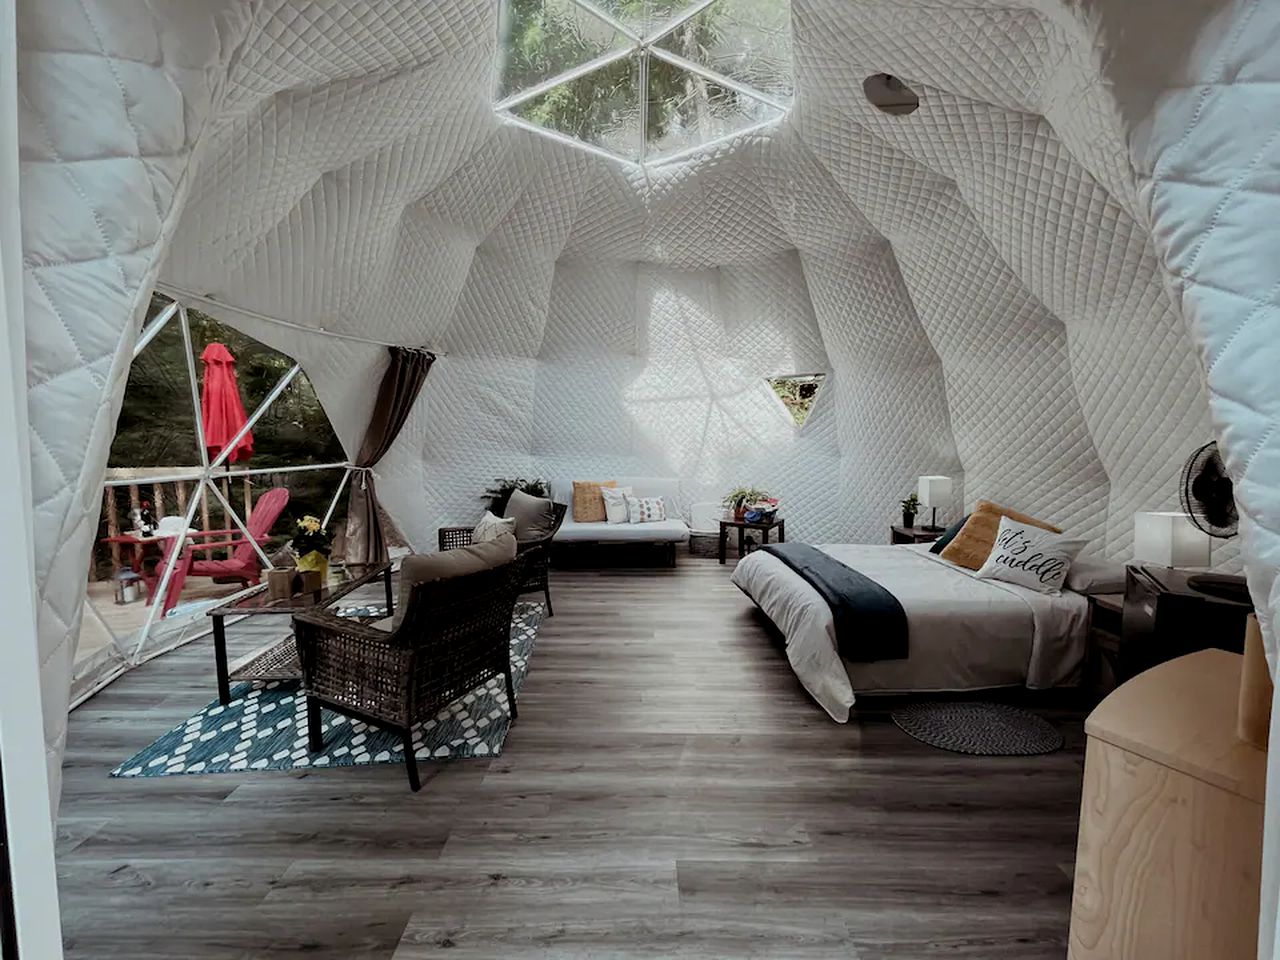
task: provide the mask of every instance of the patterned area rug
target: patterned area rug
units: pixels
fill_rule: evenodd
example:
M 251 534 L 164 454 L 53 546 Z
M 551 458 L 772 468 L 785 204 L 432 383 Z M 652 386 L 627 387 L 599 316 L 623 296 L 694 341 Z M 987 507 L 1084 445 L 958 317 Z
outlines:
M 403 751 L 399 735 L 323 710 L 324 752 L 313 754 L 307 750 L 306 706 L 297 681 L 244 682 L 232 690 L 233 700 L 225 707 L 213 702 L 112 771 L 112 777 L 148 777 L 178 774 L 199 774 L 262 770 L 285 770 L 378 763 L 403 763 Z M 494 678 L 414 728 L 415 756 L 422 761 L 499 755 L 510 724 L 503 677 Z M 511 630 L 511 656 L 515 689 L 520 690 L 543 616 L 542 603 L 520 602 L 516 607 Z
M 1015 707 L 998 703 L 961 701 L 912 704 L 890 712 L 894 723 L 913 738 L 932 746 L 953 752 L 986 756 L 1027 756 L 1053 752 L 1063 748 L 1064 737 L 1051 723 L 1036 715 Z

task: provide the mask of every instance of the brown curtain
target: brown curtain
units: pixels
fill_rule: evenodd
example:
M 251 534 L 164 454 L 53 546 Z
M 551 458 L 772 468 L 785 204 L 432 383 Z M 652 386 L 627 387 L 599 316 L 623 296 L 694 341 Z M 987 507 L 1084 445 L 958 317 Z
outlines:
M 390 364 L 381 381 L 373 413 L 355 464 L 356 470 L 351 477 L 347 524 L 345 532 L 345 561 L 350 564 L 382 563 L 388 559 L 387 547 L 379 516 L 379 507 L 372 469 L 390 448 L 404 425 L 436 355 L 427 351 L 393 346 L 389 348 Z

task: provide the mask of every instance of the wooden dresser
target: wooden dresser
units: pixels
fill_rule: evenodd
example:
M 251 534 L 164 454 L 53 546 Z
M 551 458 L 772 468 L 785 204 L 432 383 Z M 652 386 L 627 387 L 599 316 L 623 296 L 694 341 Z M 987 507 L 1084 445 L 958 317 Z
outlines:
M 1111 692 L 1086 721 L 1087 747 L 1070 934 L 1069 960 L 1254 960 L 1256 948 L 1266 754 L 1236 737 L 1237 705 L 1242 656 L 1213 648 L 1160 664 Z

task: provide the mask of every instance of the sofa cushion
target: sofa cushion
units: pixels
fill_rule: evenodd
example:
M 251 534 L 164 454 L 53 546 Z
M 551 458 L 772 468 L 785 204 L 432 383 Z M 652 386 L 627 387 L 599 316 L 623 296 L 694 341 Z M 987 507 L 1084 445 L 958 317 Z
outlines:
M 660 497 L 640 497 L 628 496 L 626 500 L 628 521 L 632 524 L 661 522 L 667 520 L 667 515 L 664 498 Z
M 516 519 L 515 537 L 520 541 L 530 541 L 544 538 L 553 532 L 555 523 L 553 502 L 549 499 L 532 496 L 516 489 L 511 495 L 504 512 L 504 517 Z
M 668 516 L 678 517 L 683 515 L 683 482 L 675 478 L 636 477 L 618 476 L 614 478 L 618 488 L 628 486 L 632 488 L 632 495 L 639 497 L 662 497 L 665 502 Z M 553 479 L 550 483 L 550 496 L 556 502 L 571 505 L 573 493 L 573 479 Z
M 401 562 L 400 571 L 399 599 L 393 622 L 397 627 L 401 620 L 414 585 L 425 582 L 450 579 L 498 567 L 513 560 L 517 552 L 516 539 L 509 533 L 503 533 L 494 539 L 436 553 L 406 556 Z
M 602 492 L 603 488 L 616 488 L 616 481 L 580 481 L 574 480 L 572 484 L 573 491 L 571 513 L 577 522 L 596 522 L 606 520 L 606 507 Z
M 605 521 L 611 524 L 624 523 L 628 522 L 628 516 L 627 499 L 633 492 L 630 486 L 610 488 L 602 488 L 601 492 L 605 507 Z
M 613 543 L 677 543 L 688 542 L 689 528 L 679 517 L 670 517 L 663 521 L 636 524 L 599 522 L 593 523 L 576 523 L 567 518 L 553 538 L 556 543 L 577 543 L 590 542 Z
M 1058 527 L 986 500 L 979 500 L 974 509 L 954 539 L 941 551 L 940 556 L 944 559 L 975 571 L 983 566 L 995 543 L 1001 517 L 1007 516 L 1017 522 L 1034 526 L 1056 533 L 1062 532 Z

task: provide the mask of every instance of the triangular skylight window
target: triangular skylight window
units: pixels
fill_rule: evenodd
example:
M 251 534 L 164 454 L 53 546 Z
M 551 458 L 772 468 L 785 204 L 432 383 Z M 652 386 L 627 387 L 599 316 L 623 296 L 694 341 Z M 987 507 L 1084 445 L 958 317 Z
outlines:
M 802 374 L 765 378 L 794 422 L 797 428 L 803 426 L 811 414 L 819 393 L 825 380 L 825 374 Z
M 503 0 L 496 110 L 520 124 L 632 163 L 661 162 L 782 117 L 790 103 L 792 90 L 789 0 L 717 0 L 691 3 L 687 0 Z

